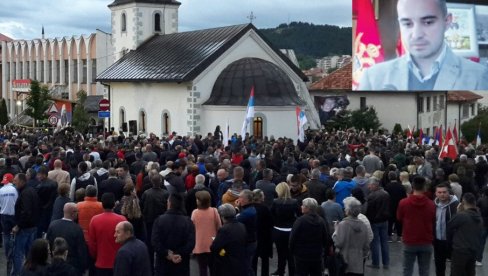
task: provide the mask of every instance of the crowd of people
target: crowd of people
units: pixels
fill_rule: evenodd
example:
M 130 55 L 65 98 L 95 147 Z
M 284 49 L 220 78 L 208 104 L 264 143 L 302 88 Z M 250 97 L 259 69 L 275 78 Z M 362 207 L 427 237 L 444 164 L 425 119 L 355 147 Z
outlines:
M 306 142 L 295 144 L 292 139 L 268 137 L 262 138 L 234 136 L 224 144 L 219 127 L 205 136 L 181 136 L 175 133 L 160 138 L 153 134 L 126 137 L 113 131 L 91 138 L 70 134 L 68 130 L 54 134 L 24 129 L 7 130 L 0 133 L 0 214 L 4 253 L 12 264 L 11 275 L 190 275 L 190 261 L 193 257 L 198 264 L 199 275 L 270 275 L 269 260 L 276 251 L 277 269 L 271 275 L 322 275 L 326 267 L 329 275 L 364 275 L 366 265 L 373 270 L 390 268 L 389 242 L 403 242 L 403 276 L 412 275 L 415 261 L 421 276 L 429 275 L 431 258 L 433 253 L 436 275 L 446 275 L 446 264 L 449 259 L 451 275 L 475 275 L 475 265 L 481 265 L 488 231 L 487 149 L 461 141 L 458 146 L 459 158 L 438 160 L 440 147 L 420 144 L 403 136 L 352 130 L 340 131 L 306 131 Z

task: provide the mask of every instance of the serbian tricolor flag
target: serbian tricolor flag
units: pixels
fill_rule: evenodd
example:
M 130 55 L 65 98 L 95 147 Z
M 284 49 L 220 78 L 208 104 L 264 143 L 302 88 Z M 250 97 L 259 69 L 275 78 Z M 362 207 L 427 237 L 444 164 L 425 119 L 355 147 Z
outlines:
M 413 138 L 413 134 L 412 130 L 408 124 L 407 135 L 407 139 L 411 139 Z
M 439 155 L 439 159 L 444 159 L 442 158 L 448 157 L 452 159 L 450 160 L 455 160 L 457 157 L 458 153 L 456 144 L 450 129 L 450 127 L 449 127 L 443 144 Z
M 297 106 L 296 109 L 297 121 L 298 133 L 297 131 L 298 137 L 298 141 L 302 142 L 303 144 L 305 135 L 303 134 L 305 133 L 304 128 L 305 125 L 308 121 L 304 111 L 300 109 L 301 108 Z
M 241 136 L 243 141 L 244 141 L 247 130 L 247 126 L 249 125 L 251 121 L 254 117 L 254 86 L 252 86 L 250 96 L 247 107 L 246 115 L 241 131 Z
M 370 67 L 384 60 L 384 56 L 379 32 L 375 18 L 374 10 L 372 5 L 371 0 L 353 0 L 353 17 L 355 14 L 356 22 L 356 32 L 354 35 L 354 41 L 353 50 L 354 54 L 353 61 L 353 90 L 357 89 L 363 72 L 366 68 Z
M 443 141 L 443 139 L 442 124 L 437 130 L 436 128 L 435 139 L 437 145 L 442 145 Z

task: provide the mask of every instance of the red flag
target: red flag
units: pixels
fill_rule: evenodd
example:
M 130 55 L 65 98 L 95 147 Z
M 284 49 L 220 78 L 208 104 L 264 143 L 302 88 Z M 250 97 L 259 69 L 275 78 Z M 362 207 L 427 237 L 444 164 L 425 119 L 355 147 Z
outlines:
M 458 134 L 456 121 L 455 120 L 455 125 L 453 130 L 453 134 L 456 144 L 460 143 L 459 142 L 459 136 Z
M 419 140 L 418 144 L 421 145 L 423 145 L 423 130 L 424 129 L 420 128 L 419 133 Z
M 444 143 L 442 146 L 439 156 L 439 159 L 444 159 L 442 158 L 448 157 L 452 160 L 456 159 L 457 155 L 458 155 L 457 148 L 455 141 L 451 132 L 450 128 L 449 126 Z
M 372 4 L 370 0 L 353 0 L 353 6 L 357 16 L 356 34 L 355 32 L 353 50 L 354 54 L 353 71 L 353 88 L 354 90 L 358 88 L 360 79 L 363 71 L 367 68 L 372 66 L 384 60 L 384 55 L 381 43 L 380 36 Z

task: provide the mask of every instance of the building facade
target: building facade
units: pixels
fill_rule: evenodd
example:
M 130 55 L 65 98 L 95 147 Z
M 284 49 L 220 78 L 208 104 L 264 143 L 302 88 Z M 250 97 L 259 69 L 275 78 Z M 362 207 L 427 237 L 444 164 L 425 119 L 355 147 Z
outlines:
M 16 81 L 29 79 L 38 81 L 42 84 L 47 85 L 55 97 L 72 100 L 76 100 L 76 93 L 81 90 L 86 91 L 88 95 L 104 94 L 104 87 L 96 82 L 96 75 L 113 63 L 114 59 L 111 35 L 97 29 L 97 33 L 86 35 L 57 38 L 46 38 L 27 40 L 2 41 L 1 52 L 1 97 L 6 99 L 9 112 L 12 118 L 17 111 L 16 106 L 22 107 L 26 94 L 16 93 Z

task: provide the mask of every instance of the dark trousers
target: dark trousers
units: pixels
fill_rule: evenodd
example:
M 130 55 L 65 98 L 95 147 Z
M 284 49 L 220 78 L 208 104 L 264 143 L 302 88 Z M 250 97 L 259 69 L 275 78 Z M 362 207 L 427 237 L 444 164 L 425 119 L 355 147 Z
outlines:
M 397 237 L 401 237 L 402 235 L 402 224 L 394 217 L 395 218 L 390 218 L 388 222 L 388 234 L 390 237 L 393 233 L 393 230 L 394 228 L 397 235 Z
M 148 249 L 150 261 L 151 269 L 151 270 L 154 274 L 154 249 L 152 245 L 152 229 L 153 223 L 151 222 L 146 222 L 146 231 L 147 233 L 146 238 L 147 236 L 146 243 L 145 243 Z
M 199 269 L 199 275 L 202 276 L 207 276 L 209 267 L 211 272 L 211 253 L 201 253 L 199 254 L 194 254 L 196 257 L 198 263 Z
M 447 258 L 449 257 L 449 249 L 448 242 L 445 240 L 439 240 L 435 239 L 433 243 L 434 251 L 434 260 L 435 266 L 436 276 L 443 276 L 445 275 L 446 265 Z
M 109 269 L 95 268 L 95 276 L 113 276 L 113 269 Z
M 294 261 L 295 259 L 295 275 L 298 276 L 322 276 L 323 268 L 321 259 L 315 260 L 306 260 L 299 258 L 298 259 L 295 255 Z
M 469 254 L 458 252 L 455 250 L 453 250 L 451 256 L 451 275 L 454 276 L 462 275 L 463 276 L 474 276 L 476 275 L 475 268 L 475 264 L 476 258 L 474 254 Z
M 294 260 L 289 249 L 289 238 L 290 232 L 282 231 L 273 228 L 273 239 L 275 243 L 278 257 L 277 274 L 281 275 L 285 275 L 285 268 L 288 260 L 288 275 L 293 276 L 295 271 Z
M 258 275 L 257 271 L 258 263 L 258 258 L 262 259 L 261 260 L 261 275 L 264 276 L 268 276 L 269 274 L 269 258 L 267 257 L 263 258 L 259 257 L 257 253 L 256 253 L 253 258 L 252 263 L 252 267 L 254 272 L 256 276 Z

